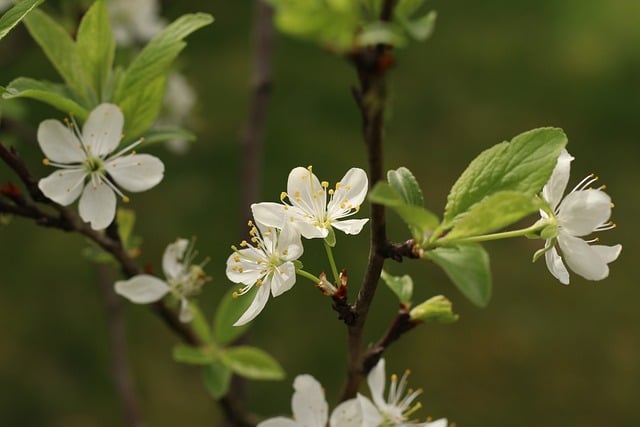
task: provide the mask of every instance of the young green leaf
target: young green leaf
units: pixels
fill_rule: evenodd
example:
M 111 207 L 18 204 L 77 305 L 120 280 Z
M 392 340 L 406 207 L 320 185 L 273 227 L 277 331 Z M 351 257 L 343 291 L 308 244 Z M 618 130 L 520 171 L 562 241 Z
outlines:
M 173 349 L 173 357 L 175 361 L 182 363 L 196 365 L 208 365 L 214 362 L 218 357 L 211 347 L 194 347 L 183 344 L 177 344 Z
M 556 164 L 558 156 L 567 142 L 567 137 L 561 129 L 555 128 L 539 128 L 521 134 L 513 138 L 511 142 L 503 142 L 486 150 L 473 160 L 454 185 L 449 194 L 443 221 L 447 226 L 451 226 L 457 215 L 467 212 L 474 205 L 486 197 L 501 191 L 514 191 L 533 196 L 541 191 L 542 187 L 547 181 Z
M 411 37 L 418 41 L 426 41 L 433 33 L 435 26 L 437 14 L 434 10 L 416 19 L 399 19 L 400 23 Z
M 492 289 L 492 284 L 488 253 L 480 245 L 474 244 L 469 244 L 450 247 L 441 247 L 425 253 L 425 257 L 430 259 L 436 264 L 440 266 L 458 289 L 474 304 L 481 307 L 485 307 L 488 303 L 491 297 Z
M 232 374 L 231 370 L 224 365 L 220 360 L 215 360 L 210 364 L 203 367 L 203 380 L 205 387 L 213 399 L 219 399 L 227 393 L 230 383 Z
M 381 274 L 381 278 L 385 283 L 396 295 L 401 303 L 407 305 L 411 302 L 413 291 L 413 281 L 409 275 L 397 276 L 393 276 L 382 270 Z
M 45 0 L 23 0 L 5 12 L 0 19 L 0 39 L 4 38 L 20 21 L 35 8 L 41 4 Z
M 416 320 L 429 321 L 439 323 L 451 323 L 456 321 L 460 318 L 457 314 L 453 313 L 451 302 L 445 297 L 441 295 L 438 295 L 431 298 L 411 309 L 409 313 L 411 320 Z
M 387 178 L 389 185 L 401 195 L 405 203 L 411 205 L 422 207 L 424 206 L 424 198 L 420 187 L 416 179 L 409 169 L 405 167 L 401 167 L 395 170 L 389 170 L 387 174 Z
M 189 301 L 189 307 L 193 315 L 193 318 L 191 322 L 191 325 L 196 335 L 202 342 L 213 345 L 213 342 L 209 325 L 204 315 L 195 301 Z
M 469 211 L 454 221 L 452 230 L 443 238 L 439 241 L 449 241 L 461 238 L 480 235 L 495 231 L 512 224 L 530 214 L 538 211 L 545 204 L 538 197 L 512 191 L 500 191 L 489 196 L 472 206 Z
M 82 121 L 86 119 L 88 115 L 88 111 L 73 99 L 74 96 L 65 85 L 31 79 L 26 77 L 18 77 L 11 82 L 3 91 L 2 96 L 5 99 L 20 98 L 29 98 L 41 101 L 50 105 L 66 114 L 72 114 Z
M 403 205 L 404 201 L 402 197 L 399 192 L 387 183 L 382 181 L 377 183 L 374 187 L 369 193 L 369 200 L 373 203 L 380 204 L 389 207 L 393 207 Z
M 235 373 L 246 378 L 257 380 L 282 380 L 285 376 L 284 371 L 278 362 L 272 357 L 264 351 L 254 347 L 246 346 L 238 346 L 224 349 L 220 353 L 220 358 L 223 363 Z
M 145 88 L 150 82 L 155 81 L 161 76 L 165 74 L 171 64 L 186 44 L 183 39 L 196 30 L 213 22 L 213 17 L 205 13 L 183 15 L 164 29 L 160 34 L 150 41 L 131 63 L 116 88 L 113 100 L 118 104 L 125 98 Z
M 24 20 L 26 26 L 34 39 L 42 49 L 51 63 L 66 83 L 76 96 L 82 106 L 88 108 L 92 106 L 90 102 L 86 89 L 90 86 L 90 82 L 86 80 L 83 70 L 82 61 L 77 51 L 77 46 L 64 28 L 52 18 L 40 10 L 33 10 Z
M 213 332 L 215 341 L 222 346 L 226 345 L 232 342 L 244 333 L 249 328 L 250 324 L 246 324 L 241 326 L 232 326 L 247 309 L 254 299 L 253 294 L 258 290 L 255 285 L 253 289 L 246 294 L 240 297 L 233 297 L 235 290 L 233 289 L 226 293 L 220 302 L 215 313 L 215 318 L 213 326 Z
M 166 75 L 159 75 L 155 80 L 149 81 L 147 85 L 135 92 L 132 92 L 121 100 L 118 103 L 125 117 L 125 124 L 124 133 L 127 141 L 132 141 L 149 129 L 157 117 L 162 107 L 166 81 Z
M 78 29 L 76 43 L 78 56 L 82 59 L 82 68 L 94 94 L 94 102 L 97 104 L 104 101 L 108 101 L 107 89 L 113 64 L 115 52 L 115 41 L 111 27 L 107 8 L 104 0 L 98 0 L 88 10 L 81 21 Z

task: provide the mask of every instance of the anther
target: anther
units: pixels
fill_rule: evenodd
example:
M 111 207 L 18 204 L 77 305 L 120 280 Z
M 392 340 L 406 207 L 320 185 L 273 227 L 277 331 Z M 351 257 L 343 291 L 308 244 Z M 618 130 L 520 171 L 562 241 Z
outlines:
M 129 197 L 125 196 L 122 196 L 122 201 L 125 203 L 129 203 L 130 200 Z
M 326 181 L 322 181 L 321 186 L 325 188 L 328 188 L 329 187 L 329 183 Z
M 42 161 L 43 164 L 47 166 L 51 163 L 50 162 L 49 159 L 45 158 Z

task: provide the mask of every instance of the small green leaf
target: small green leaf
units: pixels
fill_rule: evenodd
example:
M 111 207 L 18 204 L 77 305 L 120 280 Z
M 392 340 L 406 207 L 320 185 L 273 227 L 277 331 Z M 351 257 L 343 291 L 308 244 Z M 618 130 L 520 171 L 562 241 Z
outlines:
M 84 121 L 88 115 L 88 111 L 78 103 L 72 99 L 73 96 L 65 85 L 56 84 L 49 82 L 36 80 L 24 77 L 19 77 L 12 81 L 7 87 L 3 89 L 2 97 L 5 99 L 20 98 L 29 98 L 41 101 L 50 105 L 66 114 L 70 113 L 76 116 L 79 120 Z
M 422 207 L 410 205 L 402 205 L 391 208 L 396 211 L 396 212 L 410 228 L 413 236 L 416 241 L 421 242 L 424 238 L 426 234 L 428 234 L 432 231 L 439 225 L 439 221 L 436 215 Z
M 473 160 L 454 185 L 449 194 L 443 221 L 448 228 L 457 216 L 468 211 L 472 206 L 488 196 L 501 191 L 514 191 L 533 196 L 539 193 L 551 174 L 557 162 L 557 158 L 567 142 L 567 137 L 561 129 L 555 128 L 539 128 L 521 134 L 513 138 L 511 142 L 503 142 L 486 150 Z
M 461 216 L 453 224 L 453 229 L 440 241 L 446 241 L 489 233 L 510 225 L 532 213 L 538 211 L 545 203 L 541 201 L 538 197 L 512 191 L 501 191 L 491 195 L 472 206 L 468 212 Z
M 452 303 L 445 297 L 440 295 L 431 298 L 413 308 L 409 313 L 411 320 L 417 320 L 430 321 L 438 323 L 451 323 L 457 321 L 460 317 L 452 312 Z
M 246 294 L 238 297 L 233 297 L 235 290 L 231 290 L 224 295 L 217 308 L 213 328 L 214 339 L 217 343 L 222 346 L 229 344 L 246 332 L 251 325 L 247 324 L 240 326 L 232 326 L 247 309 L 253 301 L 253 295 L 258 290 L 255 285 L 256 290 L 253 289 Z
M 413 281 L 409 275 L 397 276 L 393 276 L 382 270 L 381 274 L 381 278 L 386 284 L 396 295 L 401 303 L 407 305 L 411 302 L 413 291 Z
M 183 344 L 177 344 L 173 349 L 173 357 L 175 361 L 182 363 L 194 365 L 209 365 L 217 359 L 217 356 L 212 347 L 194 347 Z
M 191 325 L 197 337 L 203 342 L 209 344 L 213 344 L 211 333 L 208 322 L 199 307 L 195 301 L 189 302 L 189 307 L 193 315 L 193 320 L 191 321 Z
M 399 192 L 387 183 L 382 181 L 377 183 L 374 187 L 369 193 L 369 200 L 373 203 L 380 204 L 389 207 L 393 207 L 405 204 L 402 197 Z
M 82 19 L 78 29 L 76 42 L 78 57 L 83 58 L 81 62 L 87 81 L 91 83 L 95 104 L 108 100 L 107 89 L 115 54 L 115 41 L 110 23 L 108 10 L 103 0 L 98 0 L 91 6 Z
M 162 142 L 173 140 L 178 140 L 192 142 L 196 140 L 196 135 L 193 133 L 185 129 L 177 127 L 165 127 L 161 128 L 157 128 L 151 129 L 144 134 L 144 141 L 140 146 L 141 148 Z
M 230 385 L 232 374 L 231 370 L 224 365 L 220 360 L 215 360 L 210 364 L 203 367 L 203 380 L 205 387 L 213 399 L 218 400 L 227 393 Z
M 437 15 L 436 11 L 432 11 L 419 18 L 411 20 L 401 20 L 401 23 L 409 35 L 418 41 L 426 41 L 433 33 L 435 26 Z
M 458 289 L 474 304 L 481 307 L 486 307 L 491 297 L 492 289 L 492 284 L 488 253 L 479 245 L 473 244 L 450 247 L 443 247 L 437 248 L 424 254 L 425 257 L 430 259 L 436 264 L 440 266 Z
M 78 54 L 76 45 L 65 29 L 52 18 L 45 13 L 39 10 L 34 10 L 29 15 L 25 17 L 24 21 L 30 33 L 34 39 L 42 49 L 51 63 L 75 95 L 77 95 L 83 107 L 89 107 L 90 103 L 87 94 L 87 89 L 91 85 L 86 79 L 83 71 L 82 60 Z
M 35 8 L 41 4 L 45 0 L 23 0 L 5 12 L 0 19 L 0 39 L 4 38 L 21 20 Z
M 127 141 L 131 141 L 143 133 L 146 132 L 156 119 L 161 109 L 163 104 L 166 76 L 160 75 L 155 80 L 151 81 L 143 88 L 131 93 L 118 102 L 119 105 L 125 117 L 125 125 L 124 132 Z
M 220 352 L 220 358 L 223 363 L 235 373 L 243 377 L 256 380 L 282 380 L 285 376 L 284 371 L 278 362 L 272 357 L 264 351 L 254 347 L 246 346 L 238 346 L 225 349 Z
M 416 179 L 409 169 L 405 167 L 401 167 L 396 170 L 389 170 L 387 174 L 387 178 L 390 186 L 400 194 L 406 204 L 422 207 L 424 206 L 424 198 L 420 187 Z

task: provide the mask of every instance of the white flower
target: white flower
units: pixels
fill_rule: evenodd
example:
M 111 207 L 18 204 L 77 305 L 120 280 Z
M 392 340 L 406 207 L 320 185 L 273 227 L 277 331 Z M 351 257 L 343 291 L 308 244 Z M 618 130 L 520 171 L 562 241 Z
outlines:
M 125 281 L 119 281 L 115 283 L 115 292 L 134 303 L 143 304 L 151 303 L 162 299 L 166 294 L 171 293 L 180 301 L 180 313 L 179 317 L 182 322 L 188 322 L 192 320 L 193 314 L 189 306 L 188 298 L 199 293 L 203 284 L 209 279 L 204 273 L 202 268 L 206 261 L 198 265 L 191 264 L 196 254 L 188 239 L 178 239 L 173 243 L 168 245 L 163 255 L 162 265 L 165 276 L 167 280 L 165 281 L 153 276 L 145 274 L 135 276 Z
M 362 219 L 342 220 L 342 218 L 353 215 L 360 210 L 360 206 L 365 199 L 368 187 L 368 180 L 366 174 L 362 169 L 356 168 L 349 169 L 341 181 L 336 183 L 335 189 L 330 189 L 327 181 L 320 182 L 312 172 L 312 168 L 295 167 L 289 174 L 286 193 L 281 194 L 282 204 L 266 202 L 252 205 L 252 210 L 256 220 L 270 226 L 281 228 L 288 222 L 292 222 L 305 238 L 326 238 L 333 227 L 348 234 L 358 234 L 369 219 Z M 327 204 L 327 193 L 330 199 Z M 290 203 L 284 203 L 286 198 Z
M 38 186 L 45 196 L 61 205 L 66 206 L 72 203 L 79 197 L 79 214 L 84 221 L 90 222 L 92 228 L 98 230 L 106 228 L 114 219 L 116 210 L 116 193 L 127 203 L 128 199 L 118 188 L 119 186 L 131 192 L 145 191 L 157 185 L 163 179 L 164 165 L 158 158 L 145 154 L 124 154 L 143 141 L 139 140 L 128 147 L 112 155 L 121 141 L 124 119 L 122 112 L 115 104 L 101 104 L 90 112 L 81 133 L 75 122 L 64 124 L 57 120 L 49 119 L 40 123 L 37 133 L 38 142 L 46 157 L 43 163 L 60 168 L 47 177 L 40 180 Z
M 244 314 L 236 321 L 235 326 L 246 324 L 257 316 L 263 309 L 267 302 L 270 292 L 275 298 L 293 287 L 296 279 L 296 273 L 293 261 L 299 258 L 303 252 L 300 236 L 291 226 L 280 229 L 269 227 L 256 221 L 257 227 L 250 221 L 250 227 L 251 243 L 244 241 L 240 243 L 241 249 L 233 247 L 234 253 L 228 258 L 226 272 L 227 276 L 232 282 L 246 285 L 240 291 L 235 293 L 234 296 L 244 295 L 255 285 L 259 287 L 254 300 Z
M 434 427 L 445 427 L 449 424 L 446 419 L 416 423 L 408 422 L 409 417 L 422 406 L 418 403 L 412 404 L 416 397 L 422 393 L 422 389 L 414 390 L 406 390 L 408 370 L 399 381 L 397 375 L 392 375 L 387 400 L 384 399 L 384 395 L 386 383 L 385 360 L 381 359 L 368 375 L 367 380 L 373 401 L 373 405 L 367 398 L 360 395 L 358 396 L 364 420 L 371 420 L 362 426 L 411 426 Z
M 324 391 L 318 381 L 310 375 L 300 375 L 295 378 L 293 386 L 295 391 L 293 395 L 291 404 L 293 415 L 293 419 L 282 417 L 272 418 L 259 423 L 257 427 L 326 427 L 328 419 L 328 405 L 325 399 Z M 342 403 L 334 410 L 329 421 L 329 427 L 367 427 L 362 423 L 362 419 L 356 399 L 353 399 Z
M 157 0 L 108 0 L 107 5 L 109 12 L 112 29 L 117 43 L 123 46 L 129 46 L 136 42 L 145 42 L 150 40 L 164 29 L 166 22 L 159 14 L 159 4 Z
M 568 194 L 562 199 L 569 179 L 570 163 L 574 158 L 564 149 L 559 157 L 555 168 L 549 180 L 543 189 L 542 196 L 548 203 L 553 213 L 541 212 L 542 218 L 557 225 L 557 236 L 547 239 L 544 251 L 548 269 L 562 284 L 569 284 L 569 273 L 555 247 L 556 240 L 567 264 L 574 272 L 589 280 L 601 280 L 607 277 L 609 273 L 608 263 L 613 262 L 619 255 L 622 248 L 620 244 L 609 246 L 590 244 L 598 240 L 585 241 L 581 238 L 594 232 L 607 230 L 615 227 L 610 221 L 612 204 L 610 197 L 601 189 L 587 188 L 599 178 L 592 175 L 585 178 Z

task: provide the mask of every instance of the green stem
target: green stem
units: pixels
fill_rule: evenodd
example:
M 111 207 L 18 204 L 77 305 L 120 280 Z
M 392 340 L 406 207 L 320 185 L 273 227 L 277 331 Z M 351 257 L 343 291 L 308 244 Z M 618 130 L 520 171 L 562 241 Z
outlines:
M 529 235 L 541 230 L 548 224 L 544 223 L 537 223 L 527 228 L 510 231 L 474 236 L 469 237 L 455 238 L 447 240 L 446 236 L 429 244 L 427 248 L 455 244 L 473 243 L 489 241 L 524 236 Z
M 334 284 L 339 285 L 340 281 L 340 278 L 333 255 L 331 247 L 325 240 L 324 245 L 334 278 Z
M 301 269 L 298 270 L 296 270 L 296 274 L 297 274 L 310 280 L 316 284 L 323 282 L 320 279 L 312 274 Z

